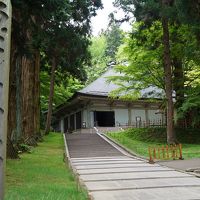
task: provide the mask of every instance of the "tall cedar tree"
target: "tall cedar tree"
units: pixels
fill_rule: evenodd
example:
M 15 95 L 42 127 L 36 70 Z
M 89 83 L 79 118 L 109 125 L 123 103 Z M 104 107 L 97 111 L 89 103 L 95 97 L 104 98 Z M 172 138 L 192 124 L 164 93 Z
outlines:
M 200 40 L 199 28 L 200 16 L 199 14 L 200 2 L 194 0 L 190 1 L 184 0 L 173 0 L 175 1 L 170 1 L 170 5 L 166 11 L 167 16 L 169 20 L 171 52 L 170 53 L 172 62 L 171 63 L 173 71 L 173 88 L 175 92 L 176 98 L 175 108 L 177 112 L 176 118 L 183 120 L 183 118 L 188 127 L 195 123 L 190 123 L 197 117 L 198 109 L 194 109 L 194 104 L 198 105 L 198 100 L 192 104 L 188 102 L 194 101 L 193 96 L 191 92 L 194 90 L 194 86 L 190 84 L 188 85 L 193 79 L 188 80 L 188 72 L 190 75 L 193 71 L 195 78 L 195 68 L 199 65 L 199 60 L 197 55 L 199 51 L 199 47 L 198 44 Z M 152 21 L 159 20 L 161 21 L 161 17 L 160 10 L 161 1 L 149 0 L 144 1 L 128 0 L 116 0 L 115 2 L 116 6 L 123 8 L 128 15 L 131 12 L 135 14 L 137 21 L 144 21 L 146 26 L 151 28 Z M 188 36 L 188 33 L 183 31 L 185 28 L 189 30 L 190 34 Z M 194 70 L 191 71 L 191 66 L 193 66 Z M 179 125 L 179 120 L 175 122 Z M 154 34 L 155 30 L 151 33 Z M 165 1 L 166 4 L 169 1 Z M 194 68 L 194 64 L 197 66 Z M 133 8 L 133 3 L 135 7 Z
M 70 30 L 77 31 L 81 37 L 84 45 L 88 45 L 87 38 L 89 34 L 89 27 L 90 17 L 95 14 L 96 9 L 102 4 L 100 0 L 93 1 L 79 0 L 74 1 L 56 0 L 49 1 L 45 0 L 36 1 L 26 0 L 12 0 L 13 11 L 12 35 L 11 58 L 10 87 L 9 102 L 9 113 L 8 117 L 10 122 L 8 134 L 8 140 L 10 145 L 8 145 L 8 155 L 13 153 L 9 151 L 13 142 L 19 142 L 19 141 L 30 144 L 36 144 L 36 140 L 39 134 L 40 107 L 39 102 L 39 83 L 40 61 L 40 50 L 48 52 L 45 47 L 53 47 L 57 39 L 55 33 L 55 27 L 60 27 L 60 31 L 64 22 L 66 28 L 70 27 Z M 72 57 L 68 54 L 66 60 L 62 60 L 63 66 L 70 66 L 72 62 L 82 63 L 84 58 L 79 59 L 80 51 L 75 50 L 76 46 L 72 52 Z M 74 41 L 73 34 L 65 35 L 66 40 Z M 53 58 L 48 53 L 49 63 L 51 63 Z M 77 69 L 71 68 L 71 71 L 81 71 L 81 69 Z M 82 48 L 81 55 L 84 54 L 85 48 Z M 59 54 L 54 54 L 55 57 L 60 59 Z M 44 41 L 48 41 L 47 45 L 44 45 Z M 66 48 L 66 52 L 71 50 Z M 81 65 L 72 65 L 76 67 Z M 65 21 L 62 20 L 66 17 Z M 67 71 L 70 68 L 66 68 Z
M 50 21 L 46 22 L 50 25 L 51 29 L 47 26 L 48 27 L 43 34 L 45 35 L 42 47 L 43 50 L 49 58 L 52 67 L 51 74 L 51 81 L 50 85 L 49 102 L 45 130 L 46 135 L 50 130 L 51 121 L 52 115 L 52 107 L 54 90 L 55 78 L 55 72 L 58 67 L 59 66 L 64 69 L 81 78 L 82 73 L 83 69 L 83 65 L 88 61 L 89 55 L 88 50 L 90 30 L 90 21 L 91 17 L 95 15 L 95 11 L 101 4 L 96 1 L 93 3 L 90 1 L 83 0 L 81 1 L 66 2 L 56 11 L 55 9 L 53 17 Z
M 132 13 L 133 13 L 137 21 L 142 21 L 145 23 L 146 27 L 150 26 L 154 21 L 159 20 L 162 22 L 163 32 L 163 60 L 165 84 L 165 88 L 167 104 L 167 142 L 170 143 L 174 143 L 176 142 L 176 138 L 175 138 L 173 121 L 174 115 L 173 111 L 173 107 L 172 90 L 173 92 L 172 83 L 172 63 L 170 55 L 169 28 L 169 15 L 172 15 L 173 7 L 174 0 L 162 0 L 158 1 L 152 0 L 139 1 L 133 0 L 116 0 L 115 5 L 122 8 L 127 14 Z
M 174 120 L 173 99 L 172 94 L 173 90 L 172 83 L 172 70 L 170 52 L 170 45 L 169 32 L 168 17 L 164 15 L 162 17 L 163 37 L 163 44 L 164 48 L 163 57 L 164 66 L 165 82 L 165 89 L 167 101 L 167 141 L 170 145 L 171 144 L 176 142 L 176 140 L 174 132 L 174 124 L 173 126 Z M 164 9 L 170 6 L 171 2 L 171 1 L 162 0 L 162 5 L 163 9 Z

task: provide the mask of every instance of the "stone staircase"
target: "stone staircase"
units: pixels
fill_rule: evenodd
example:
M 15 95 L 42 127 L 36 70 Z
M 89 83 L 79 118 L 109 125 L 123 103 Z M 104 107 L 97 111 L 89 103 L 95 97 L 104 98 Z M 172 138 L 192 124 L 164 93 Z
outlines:
M 78 134 L 82 133 L 80 134 L 91 133 L 98 133 L 96 132 L 101 133 L 111 132 L 114 131 L 112 132 L 116 131 L 120 131 L 124 130 L 120 127 L 95 127 L 93 128 L 89 128 L 81 129 L 73 131 L 73 134 Z
M 124 130 L 120 127 L 95 127 L 93 128 L 97 130 L 95 131 L 98 131 L 100 133 L 113 132 L 117 131 L 121 131 Z

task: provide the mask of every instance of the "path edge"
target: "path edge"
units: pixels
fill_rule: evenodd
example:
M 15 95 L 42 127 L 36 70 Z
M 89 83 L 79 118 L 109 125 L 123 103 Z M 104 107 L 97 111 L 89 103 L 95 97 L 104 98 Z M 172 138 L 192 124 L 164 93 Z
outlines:
M 84 188 L 87 193 L 88 200 L 94 200 L 94 199 L 89 192 L 89 191 L 86 186 L 82 179 L 80 177 L 77 171 L 73 166 L 71 158 L 69 152 L 68 144 L 67 143 L 66 135 L 67 134 L 63 133 L 64 144 L 65 148 L 64 159 L 65 164 L 71 169 L 74 177 L 77 184 L 77 190 L 80 190 L 81 187 Z

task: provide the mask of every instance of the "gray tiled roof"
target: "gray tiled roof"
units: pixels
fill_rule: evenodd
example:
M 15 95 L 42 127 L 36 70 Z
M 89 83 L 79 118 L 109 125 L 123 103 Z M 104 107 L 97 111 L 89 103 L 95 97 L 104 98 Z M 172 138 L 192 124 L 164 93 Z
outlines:
M 81 90 L 78 92 L 82 93 L 87 94 L 99 95 L 108 96 L 109 93 L 114 90 L 120 87 L 118 86 L 113 83 L 108 83 L 106 77 L 113 76 L 115 76 L 117 73 L 112 69 L 110 69 L 107 71 L 97 79 Z
M 112 83 L 108 83 L 107 81 L 107 77 L 121 75 L 120 73 L 114 71 L 114 69 L 109 69 L 109 70 L 104 73 L 104 74 L 94 81 L 84 88 L 79 91 L 79 93 L 95 95 L 104 96 L 108 96 L 110 92 L 119 88 L 119 86 L 111 82 Z M 141 98 L 160 98 L 160 94 L 162 94 L 162 90 L 156 87 L 151 86 L 147 88 L 140 91 L 141 95 Z

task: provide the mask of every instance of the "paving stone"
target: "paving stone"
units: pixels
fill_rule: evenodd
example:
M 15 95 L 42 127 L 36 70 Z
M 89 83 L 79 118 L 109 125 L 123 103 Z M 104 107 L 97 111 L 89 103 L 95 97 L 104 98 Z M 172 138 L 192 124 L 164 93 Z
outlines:
M 125 156 L 106 156 L 104 157 L 91 157 L 87 158 L 89 157 L 81 158 L 83 157 L 79 158 L 71 158 L 72 161 L 81 161 L 94 160 L 98 160 L 96 161 L 100 160 L 104 159 L 102 160 L 119 159 L 117 160 L 121 159 L 119 160 L 124 159 L 131 159 L 129 157 Z
M 175 178 L 182 177 L 186 177 L 191 176 L 191 175 L 175 171 L 164 171 L 156 172 L 152 171 L 154 172 L 139 172 L 121 173 L 116 173 L 104 174 L 100 174 L 82 175 L 80 176 L 83 181 L 93 181 L 110 180 L 122 180 L 135 179 L 139 179 L 156 178 L 166 178 L 177 177 Z
M 183 177 L 179 178 L 168 178 L 156 179 L 128 180 L 106 181 L 86 182 L 85 184 L 87 187 L 89 191 L 104 191 L 115 190 L 134 189 L 144 189 L 144 188 L 148 189 L 152 188 L 175 187 L 184 187 L 199 186 L 200 188 L 200 179 L 194 178 L 195 177 L 190 177 L 184 178 L 186 177 Z
M 71 158 L 73 158 L 78 157 L 76 158 L 85 157 L 101 157 L 106 156 L 104 157 L 111 156 L 123 156 L 123 154 L 116 149 L 103 139 L 96 134 L 84 133 L 86 134 L 68 134 L 66 135 L 69 152 Z
M 125 158 L 121 158 L 119 159 L 92 159 L 78 160 L 72 160 L 72 163 L 79 164 L 79 163 L 82 164 L 88 162 L 86 163 L 99 162 L 123 162 L 132 161 L 130 162 L 134 161 L 138 161 L 138 159 L 134 159 L 130 158 L 131 159 Z
M 93 192 L 89 193 L 93 196 L 93 199 L 98 200 L 199 200 L 200 198 L 200 187 L 190 187 L 186 188 L 180 187 L 181 188 L 173 187 L 171 188 L 162 188 L 146 189 L 128 190 L 124 190 L 118 191 L 120 190 L 114 191 L 101 191 Z
M 100 169 L 105 168 L 103 169 L 108 168 L 123 168 L 121 167 L 128 168 L 126 167 L 130 168 L 130 167 L 134 168 L 138 168 L 142 167 L 151 166 L 147 163 L 136 163 L 134 164 L 114 164 L 116 165 L 111 164 L 97 165 L 99 164 L 95 165 L 84 165 L 76 166 L 76 169 Z M 152 165 L 152 167 L 156 166 L 160 166 L 156 164 L 154 165 Z
M 67 142 L 69 149 L 69 153 L 71 157 L 72 165 L 90 193 L 91 199 L 98 200 L 200 200 L 200 179 L 197 178 L 189 174 L 176 171 L 170 167 L 162 166 L 158 164 L 150 164 L 140 158 L 127 156 L 100 137 L 95 134 L 84 134 L 67 135 Z M 181 161 L 177 162 L 177 164 L 181 166 Z M 174 164 L 170 162 L 169 166 Z
M 104 160 L 102 161 L 111 160 L 131 160 L 135 158 L 129 158 L 126 156 L 116 156 L 118 157 L 113 156 L 111 157 L 97 157 L 83 158 L 72 158 L 70 159 L 74 162 L 80 162 L 85 161 L 83 162 L 88 161 L 100 161 Z M 136 157 L 135 159 L 137 159 Z
M 90 162 L 86 161 L 88 162 L 80 162 L 76 163 L 78 162 L 73 162 L 74 167 L 75 166 L 88 165 L 99 165 L 112 164 L 114 166 L 117 164 L 136 164 L 141 163 L 141 164 L 145 162 L 138 160 L 130 160 L 126 161 L 128 160 L 115 161 L 109 160 L 110 161 L 106 161 L 96 162 L 97 161 Z
M 78 174 L 94 174 L 111 173 L 120 173 L 127 172 L 125 173 L 132 172 L 137 172 L 158 171 L 170 171 L 174 170 L 169 168 L 163 167 L 152 167 L 150 164 L 150 166 L 135 168 L 132 167 L 128 168 L 111 168 L 103 169 L 105 168 L 99 169 L 89 169 L 81 170 L 77 170 Z
M 172 167 L 172 168 L 180 170 L 180 169 L 183 170 L 187 170 L 193 168 L 193 169 L 198 168 L 200 167 L 200 158 L 196 158 L 196 159 L 185 160 L 181 160 L 165 161 L 161 161 L 160 164 L 165 166 Z

